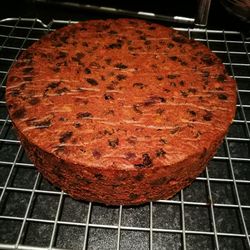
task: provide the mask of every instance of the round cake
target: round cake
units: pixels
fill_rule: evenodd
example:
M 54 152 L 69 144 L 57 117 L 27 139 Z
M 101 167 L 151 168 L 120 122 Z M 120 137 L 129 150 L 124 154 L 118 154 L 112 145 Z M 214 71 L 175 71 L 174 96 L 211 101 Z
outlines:
M 76 199 L 99 202 L 109 205 L 133 205 L 155 200 L 169 198 L 188 185 L 202 172 L 222 141 L 235 114 L 236 102 L 236 83 L 226 72 L 221 60 L 204 45 L 188 38 L 183 34 L 165 26 L 135 19 L 108 19 L 106 20 L 90 20 L 69 25 L 46 35 L 22 53 L 9 72 L 6 91 L 6 100 L 10 116 L 19 138 L 29 157 L 44 177 Z

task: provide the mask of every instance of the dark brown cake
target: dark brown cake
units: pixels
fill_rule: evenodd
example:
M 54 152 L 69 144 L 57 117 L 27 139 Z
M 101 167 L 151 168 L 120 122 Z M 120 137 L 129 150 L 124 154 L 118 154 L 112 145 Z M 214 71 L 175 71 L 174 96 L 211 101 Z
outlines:
M 235 81 L 228 76 L 222 63 L 205 45 L 187 38 L 182 34 L 164 26 L 133 19 L 95 20 L 76 23 L 52 32 L 36 42 L 21 55 L 10 71 L 7 83 L 6 97 L 9 113 L 21 141 L 28 155 L 45 178 L 75 198 L 109 204 L 138 204 L 158 199 L 169 198 L 188 185 L 202 172 L 223 139 L 235 114 L 236 100 Z

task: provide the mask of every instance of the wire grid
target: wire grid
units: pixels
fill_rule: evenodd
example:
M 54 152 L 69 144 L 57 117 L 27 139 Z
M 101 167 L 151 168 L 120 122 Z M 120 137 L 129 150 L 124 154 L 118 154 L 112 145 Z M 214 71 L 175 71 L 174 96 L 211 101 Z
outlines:
M 70 21 L 53 20 L 47 26 L 37 19 L 10 18 L 0 21 L 0 249 L 7 249 L 178 249 L 250 249 L 250 128 L 250 42 L 239 32 L 231 31 L 178 28 L 187 33 L 193 38 L 206 44 L 222 59 L 230 75 L 237 80 L 238 91 L 237 113 L 228 133 L 217 153 L 209 163 L 204 173 L 195 180 L 191 186 L 183 190 L 171 199 L 158 201 L 135 207 L 108 207 L 93 203 L 81 202 L 72 199 L 65 193 L 49 184 L 36 170 L 33 164 L 29 161 L 12 128 L 12 124 L 9 118 L 4 97 L 5 91 L 6 77 L 11 66 L 20 52 L 24 50 L 32 43 L 51 30 L 67 25 Z

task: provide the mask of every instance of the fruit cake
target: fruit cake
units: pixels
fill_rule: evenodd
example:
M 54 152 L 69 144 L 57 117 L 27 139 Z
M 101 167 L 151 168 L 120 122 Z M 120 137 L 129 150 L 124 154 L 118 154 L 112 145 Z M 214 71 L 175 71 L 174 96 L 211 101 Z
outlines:
M 46 179 L 76 199 L 103 203 L 109 205 L 133 205 L 155 200 L 169 198 L 188 185 L 204 170 L 207 163 L 212 157 L 226 134 L 235 114 L 236 102 L 236 82 L 227 73 L 220 59 L 205 45 L 189 38 L 184 34 L 171 28 L 141 20 L 122 19 L 90 20 L 72 24 L 49 33 L 34 43 L 22 53 L 13 65 L 8 75 L 6 91 L 6 98 L 9 114 L 21 142 L 30 159 Z

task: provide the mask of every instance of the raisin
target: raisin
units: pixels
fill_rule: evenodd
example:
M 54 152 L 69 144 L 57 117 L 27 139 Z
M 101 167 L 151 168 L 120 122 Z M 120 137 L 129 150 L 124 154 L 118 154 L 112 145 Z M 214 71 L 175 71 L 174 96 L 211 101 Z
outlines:
M 11 76 L 10 78 L 9 76 L 9 81 L 21 81 L 21 78 L 20 78 L 16 76 Z
M 139 36 L 139 38 L 140 40 L 144 40 L 145 41 L 147 37 L 144 35 L 143 35 Z
M 159 140 L 161 144 L 165 144 L 164 145 L 168 143 L 167 139 L 163 138 L 159 138 L 161 139 Z
M 97 180 L 103 180 L 103 175 L 99 173 L 97 173 L 94 175 Z
M 180 92 L 183 97 L 187 97 L 188 95 L 188 93 L 184 91 L 181 90 Z
M 33 79 L 33 77 L 24 77 L 23 80 L 26 81 L 32 81 Z
M 145 41 L 144 42 L 145 45 L 150 45 L 151 43 L 151 41 L 147 40 Z
M 223 74 L 219 74 L 217 77 L 217 81 L 222 82 L 224 82 L 226 80 L 226 76 Z
M 64 133 L 60 136 L 59 140 L 60 142 L 61 143 L 65 143 L 66 142 L 72 137 L 73 133 L 72 131 L 68 131 Z
M 202 132 L 198 131 L 194 133 L 194 137 L 196 138 L 200 137 L 201 133 Z
M 206 114 L 203 115 L 203 119 L 206 121 L 211 121 L 212 117 L 212 112 L 210 111 L 206 111 Z
M 136 33 L 139 34 L 143 34 L 143 31 L 139 30 L 135 30 Z
M 161 115 L 166 111 L 164 109 L 160 108 L 159 107 L 156 111 L 157 114 Z
M 68 44 L 66 43 L 68 43 L 67 39 L 68 41 L 69 37 L 65 35 L 60 37 L 61 42 Z
M 63 51 L 59 51 L 59 56 L 58 54 L 57 59 L 66 58 L 68 54 L 68 53 Z
M 114 132 L 113 128 L 112 130 L 105 129 L 104 132 L 103 130 L 104 135 L 112 135 Z
M 77 116 L 78 119 L 86 118 L 90 118 L 94 116 L 89 112 L 81 112 L 83 113 L 78 113 Z
M 108 145 L 113 148 L 116 148 L 117 147 L 119 143 L 119 139 L 118 138 L 114 138 L 116 139 L 108 140 Z
M 140 110 L 141 105 L 139 104 L 134 104 L 133 106 L 133 110 L 138 113 L 140 114 L 144 113 Z
M 157 103 L 166 103 L 166 99 L 163 97 L 157 96 L 153 96 L 151 97 L 144 102 L 145 107 L 146 106 L 150 106 Z
M 125 69 L 129 67 L 121 63 L 119 63 L 115 65 L 115 67 L 121 69 Z
M 56 92 L 59 96 L 60 95 L 62 94 L 70 91 L 67 87 L 63 87 L 63 88 L 57 90 Z
M 137 194 L 131 193 L 130 195 L 129 193 L 129 198 L 132 200 L 138 199 L 139 197 L 139 195 Z
M 149 155 L 150 154 L 145 153 L 142 155 L 143 161 L 143 165 L 148 167 L 152 166 L 152 160 Z
M 196 112 L 192 110 L 189 110 L 188 113 L 192 116 L 196 116 Z
M 156 156 L 159 157 L 165 157 L 166 153 L 163 149 L 160 149 L 156 151 Z
M 118 32 L 114 30 L 110 30 L 108 33 L 111 35 L 117 35 L 118 33 Z
M 104 94 L 104 99 L 107 100 L 114 100 L 113 96 L 108 94 Z
M 166 78 L 172 79 L 174 79 L 180 76 L 175 74 L 170 74 L 166 76 L 168 77 Z
M 57 43 L 53 43 L 53 45 L 57 48 L 62 47 L 64 45 L 62 43 L 58 42 Z
M 157 76 L 157 78 L 156 76 L 157 80 L 161 81 L 162 80 L 165 78 L 162 76 Z
M 167 43 L 163 40 L 160 40 L 159 43 L 161 45 L 165 45 Z
M 132 152 L 128 152 L 127 154 L 126 152 L 126 158 L 127 160 L 134 159 L 136 156 L 136 154 Z
M 84 72 L 86 73 L 84 74 L 91 74 L 91 70 L 89 68 L 85 68 Z
M 188 63 L 182 60 L 179 60 L 179 62 L 180 62 L 182 66 L 187 66 L 188 64 Z
M 218 98 L 221 100 L 227 100 L 228 98 L 228 96 L 224 94 L 218 94 Z
M 174 82 L 170 82 L 170 86 L 175 87 L 176 87 L 176 83 Z
M 176 61 L 178 59 L 177 56 L 170 56 L 169 59 L 173 60 L 171 61 Z
M 132 40 L 127 40 L 127 45 L 131 45 L 132 44 Z
M 177 133 L 180 129 L 181 128 L 177 126 L 177 127 L 174 128 L 170 130 L 170 133 L 173 134 Z
M 203 71 L 202 74 L 202 76 L 206 78 L 209 77 L 210 73 L 211 72 L 206 71 Z
M 51 69 L 56 73 L 60 72 L 61 71 L 59 66 L 56 66 Z
M 33 72 L 33 67 L 28 67 L 23 69 L 23 74 L 27 74 Z
M 119 171 L 116 177 L 116 180 L 120 182 L 120 181 L 124 181 L 129 177 L 129 173 L 126 171 Z
M 77 122 L 74 124 L 75 128 L 80 128 L 81 126 L 82 125 L 78 122 Z
M 101 154 L 100 151 L 96 150 L 93 150 L 92 155 L 93 153 L 94 158 L 99 159 L 101 158 Z
M 180 86 L 184 86 L 185 84 L 185 83 L 182 79 L 179 83 Z
M 167 47 L 170 48 L 170 49 L 174 47 L 174 44 L 172 43 L 168 43 Z
M 98 83 L 95 79 L 91 78 L 87 78 L 86 80 L 89 84 L 94 86 L 98 85 Z
M 28 125 L 34 126 L 39 129 L 42 129 L 47 128 L 51 126 L 51 121 L 50 119 L 46 119 L 42 121 L 30 121 L 29 120 Z
M 16 97 L 20 95 L 20 90 L 16 89 L 11 92 L 11 96 Z
M 92 183 L 92 181 L 85 177 L 78 175 L 76 175 L 77 183 L 79 182 L 79 181 L 84 183 L 84 184 L 88 185 Z
M 34 105 L 38 104 L 40 102 L 40 98 L 36 97 L 31 98 L 28 102 L 30 103 L 28 104 Z
M 68 119 L 64 117 L 60 117 L 58 120 L 63 122 L 68 120 Z
M 198 89 L 193 88 L 189 88 L 188 91 L 188 93 L 196 94 L 197 90 Z
M 157 29 L 153 26 L 151 26 L 147 28 L 149 29 L 147 30 L 153 30 Z
M 122 74 L 118 74 L 116 77 L 118 81 L 119 80 L 120 81 L 126 79 L 127 77 L 127 76 Z
M 12 115 L 13 118 L 15 119 L 19 119 L 24 118 L 25 114 L 26 116 L 26 112 L 25 108 L 20 108 L 16 110 Z
M 110 58 L 106 58 L 108 59 L 105 59 L 106 64 L 110 65 L 112 61 L 112 59 Z
M 147 153 L 144 153 L 142 156 L 142 163 L 136 164 L 134 166 L 139 168 L 150 167 L 152 166 L 152 161 L 150 157 Z
M 82 46 L 84 47 L 88 47 L 88 43 L 86 42 L 82 42 Z
M 136 48 L 132 46 L 128 46 L 128 50 L 132 52 L 136 50 Z
M 218 91 L 222 91 L 225 90 L 221 87 L 216 87 L 215 89 Z
M 144 178 L 144 174 L 142 173 L 138 173 L 135 177 L 134 175 L 134 179 L 137 181 L 142 181 Z
M 107 84 L 107 89 L 110 90 L 114 90 L 115 88 L 115 84 L 113 83 L 108 85 Z
M 122 43 L 113 43 L 108 45 L 108 49 L 121 49 L 122 45 Z
M 73 61 L 80 62 L 81 60 L 85 55 L 83 53 L 79 52 L 77 53 L 76 54 L 73 58 L 72 56 L 72 59 Z
M 139 89 L 142 89 L 146 86 L 142 83 L 135 83 L 134 82 L 133 87 L 135 87 Z

